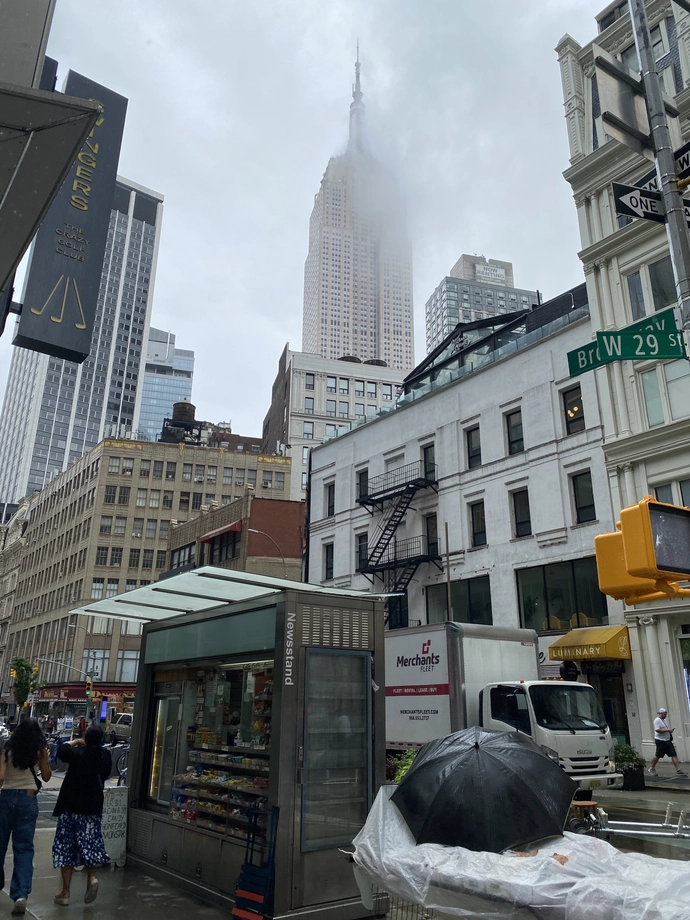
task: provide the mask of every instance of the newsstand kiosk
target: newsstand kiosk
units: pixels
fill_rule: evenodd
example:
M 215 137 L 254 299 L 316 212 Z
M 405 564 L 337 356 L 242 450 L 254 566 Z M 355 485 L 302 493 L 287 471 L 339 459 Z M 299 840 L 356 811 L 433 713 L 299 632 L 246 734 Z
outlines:
M 256 863 L 273 860 L 275 883 L 269 916 L 345 920 L 371 916 L 361 902 L 350 862 L 342 852 L 361 828 L 385 773 L 383 605 L 372 596 L 205 566 L 120 596 L 124 604 L 148 617 L 152 607 L 166 609 L 165 617 L 144 625 L 130 766 L 129 857 L 191 890 L 217 898 L 233 898 L 245 854 L 248 830 L 254 829 Z M 276 845 L 271 851 L 272 821 L 277 820 Z

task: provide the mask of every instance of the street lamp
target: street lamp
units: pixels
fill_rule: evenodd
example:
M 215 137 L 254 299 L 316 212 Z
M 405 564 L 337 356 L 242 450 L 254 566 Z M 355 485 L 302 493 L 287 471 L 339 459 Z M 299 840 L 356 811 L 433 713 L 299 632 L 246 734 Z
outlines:
M 263 531 L 256 529 L 252 528 L 248 528 L 248 532 L 253 533 L 260 534 L 268 538 L 275 546 L 280 554 L 283 563 L 284 571 L 284 576 L 287 581 L 288 575 L 287 570 L 286 561 L 283 553 L 276 541 L 270 535 Z
M 86 675 L 93 676 L 89 674 L 92 656 L 94 660 L 94 666 L 96 661 L 93 634 L 84 626 L 77 624 L 68 624 L 68 629 L 79 629 L 83 630 L 90 640 L 90 648 L 88 649 L 87 666 Z

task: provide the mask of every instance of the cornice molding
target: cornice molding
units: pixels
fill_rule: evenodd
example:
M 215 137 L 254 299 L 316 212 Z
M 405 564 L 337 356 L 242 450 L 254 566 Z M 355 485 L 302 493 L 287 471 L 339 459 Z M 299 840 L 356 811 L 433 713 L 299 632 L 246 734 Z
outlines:
M 603 448 L 606 467 L 610 470 L 618 467 L 625 463 L 644 461 L 658 455 L 661 449 L 665 453 L 690 449 L 690 418 L 681 420 L 604 444 Z

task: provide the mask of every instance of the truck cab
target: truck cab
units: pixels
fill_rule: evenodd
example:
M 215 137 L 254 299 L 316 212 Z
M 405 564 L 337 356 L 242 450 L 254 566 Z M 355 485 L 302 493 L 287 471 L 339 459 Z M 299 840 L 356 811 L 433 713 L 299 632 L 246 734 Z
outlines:
M 621 788 L 623 776 L 615 772 L 613 740 L 601 706 L 593 688 L 587 684 L 558 680 L 528 681 L 507 681 L 486 685 L 480 693 L 479 706 L 480 724 L 483 728 L 498 730 L 516 730 L 528 736 L 584 790 L 603 788 Z

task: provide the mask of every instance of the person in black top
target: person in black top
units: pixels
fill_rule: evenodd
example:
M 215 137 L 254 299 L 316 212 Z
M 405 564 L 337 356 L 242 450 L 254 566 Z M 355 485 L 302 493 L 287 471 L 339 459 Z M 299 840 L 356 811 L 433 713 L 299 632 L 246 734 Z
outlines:
M 53 899 L 58 904 L 66 907 L 69 903 L 71 881 L 74 867 L 84 865 L 87 872 L 87 885 L 84 901 L 88 904 L 94 901 L 97 895 L 98 883 L 95 872 L 97 866 L 109 864 L 110 860 L 105 848 L 101 827 L 104 797 L 103 786 L 111 771 L 112 761 L 111 754 L 103 748 L 103 730 L 97 726 L 91 726 L 86 730 L 84 737 L 62 744 L 58 750 L 58 758 L 69 765 L 62 784 L 53 815 L 59 818 L 53 845 L 53 860 L 55 868 L 60 868 L 62 877 L 62 889 Z

